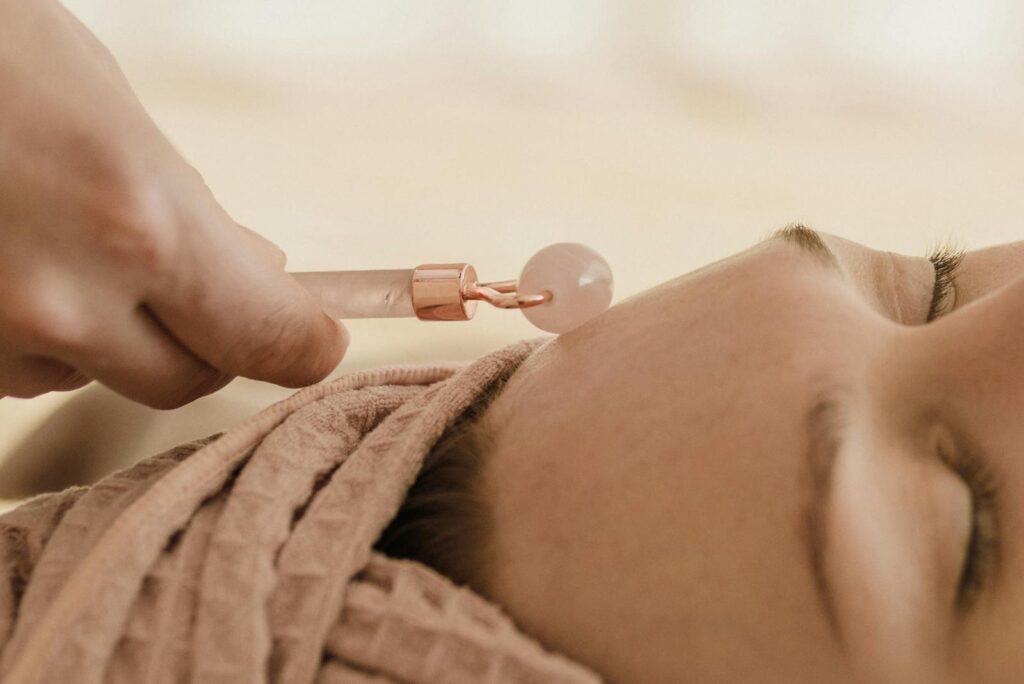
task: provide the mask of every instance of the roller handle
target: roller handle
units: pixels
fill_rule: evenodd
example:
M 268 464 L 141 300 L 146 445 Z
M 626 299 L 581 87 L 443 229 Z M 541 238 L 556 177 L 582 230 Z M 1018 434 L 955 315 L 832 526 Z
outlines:
M 330 272 L 303 272 L 290 274 L 306 289 L 320 301 L 325 313 L 336 319 L 416 317 L 412 300 L 413 269 L 395 270 L 340 271 Z

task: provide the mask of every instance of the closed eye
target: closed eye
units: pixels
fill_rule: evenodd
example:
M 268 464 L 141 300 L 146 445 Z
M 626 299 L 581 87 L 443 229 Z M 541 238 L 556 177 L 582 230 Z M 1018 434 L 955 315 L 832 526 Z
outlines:
M 952 448 L 939 447 L 939 458 L 964 481 L 970 491 L 971 505 L 971 517 L 970 532 L 963 556 L 963 562 L 955 600 L 957 612 L 964 616 L 974 604 L 984 588 L 988 585 L 998 565 L 1000 544 L 998 508 L 998 480 L 984 458 L 960 440 L 956 440 Z

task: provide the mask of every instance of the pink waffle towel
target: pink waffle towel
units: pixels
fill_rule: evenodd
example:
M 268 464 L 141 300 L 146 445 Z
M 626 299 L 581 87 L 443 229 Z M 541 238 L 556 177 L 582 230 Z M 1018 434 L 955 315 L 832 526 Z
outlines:
M 88 487 L 41 496 L 0 517 L 0 679 L 8 684 L 125 682 L 138 683 L 216 682 L 226 684 L 334 682 L 594 683 L 599 679 L 589 670 L 545 649 L 518 630 L 500 609 L 422 565 L 381 556 L 371 547 L 398 509 L 425 456 L 446 428 L 493 383 L 509 376 L 539 343 L 521 342 L 469 364 L 394 367 L 355 373 L 299 392 L 215 438 L 179 447 Z

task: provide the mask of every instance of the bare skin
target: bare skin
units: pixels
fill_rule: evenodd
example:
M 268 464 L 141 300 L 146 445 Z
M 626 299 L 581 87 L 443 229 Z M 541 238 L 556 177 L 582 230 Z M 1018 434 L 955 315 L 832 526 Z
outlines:
M 1024 464 L 1020 446 L 1024 441 L 1024 287 L 1024 250 L 1020 243 L 967 254 L 961 266 L 954 300 L 945 301 L 943 315 L 926 324 L 935 276 L 928 260 L 872 250 L 826 234 L 835 262 L 790 240 L 775 239 L 622 303 L 588 325 L 551 342 L 521 368 L 489 414 L 498 438 L 485 472 L 486 495 L 492 506 L 490 592 L 527 630 L 617 682 L 1007 682 L 1024 680 Z M 990 506 L 968 481 L 965 452 L 982 464 L 996 503 Z M 977 520 L 986 545 L 970 550 Z M 813 412 L 830 396 L 829 410 Z
M 200 176 L 176 151 L 145 112 L 109 52 L 58 3 L 47 0 L 0 0 L 0 294 L 0 395 L 24 397 L 81 386 L 94 378 L 133 400 L 163 408 L 176 407 L 219 388 L 236 374 L 295 387 L 319 380 L 334 368 L 348 345 L 347 331 L 321 311 L 319 304 L 284 271 L 284 255 L 276 246 L 234 222 L 215 200 Z

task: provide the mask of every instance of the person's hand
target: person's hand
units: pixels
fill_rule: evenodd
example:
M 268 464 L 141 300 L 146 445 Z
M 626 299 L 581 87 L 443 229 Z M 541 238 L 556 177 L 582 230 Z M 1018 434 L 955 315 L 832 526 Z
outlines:
M 295 387 L 317 381 L 333 370 L 349 343 L 344 328 L 323 313 L 318 303 L 284 271 L 284 254 L 269 242 L 235 223 L 217 203 L 197 172 L 182 159 L 144 111 L 109 52 L 68 12 L 51 0 L 0 0 L 0 395 L 24 397 L 81 386 L 92 378 L 131 398 L 156 407 L 176 407 L 221 387 L 236 374 Z

